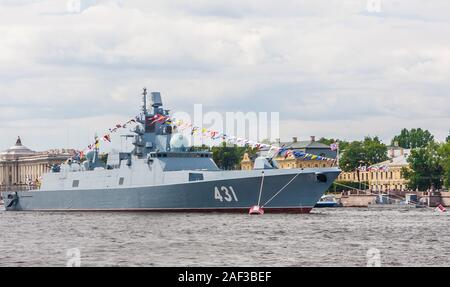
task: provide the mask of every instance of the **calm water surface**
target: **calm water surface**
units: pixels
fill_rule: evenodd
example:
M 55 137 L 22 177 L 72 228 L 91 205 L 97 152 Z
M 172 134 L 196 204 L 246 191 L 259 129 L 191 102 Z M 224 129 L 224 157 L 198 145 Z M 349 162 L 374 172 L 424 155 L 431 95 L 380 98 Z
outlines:
M 11 212 L 0 211 L 0 266 L 65 266 L 68 259 L 67 249 L 78 248 L 81 252 L 81 266 L 313 266 L 366 266 L 368 249 L 378 248 L 382 266 L 450 266 L 450 215 L 438 214 L 429 209 L 391 210 L 374 210 L 359 208 L 337 208 L 333 209 L 315 209 L 309 215 L 275 214 L 266 214 L 262 216 L 249 216 L 245 214 L 143 213 L 79 212 L 75 213 Z

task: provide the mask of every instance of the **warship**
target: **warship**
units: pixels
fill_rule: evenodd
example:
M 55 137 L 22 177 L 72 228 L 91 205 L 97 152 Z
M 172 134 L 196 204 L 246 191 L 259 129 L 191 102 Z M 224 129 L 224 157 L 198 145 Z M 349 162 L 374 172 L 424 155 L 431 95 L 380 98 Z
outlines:
M 221 170 L 214 161 L 210 151 L 195 151 L 189 144 L 189 139 L 170 124 L 151 120 L 159 116 L 169 117 L 169 111 L 164 109 L 160 92 L 151 92 L 149 96 L 144 88 L 142 112 L 136 119 L 136 125 L 130 130 L 133 134 L 133 149 L 129 151 L 110 151 L 105 164 L 100 160 L 98 146 L 87 153 L 83 162 L 75 160 L 52 166 L 49 172 L 43 175 L 40 188 L 36 190 L 2 192 L 6 211 L 107 211 L 224 212 L 246 212 L 253 207 L 264 208 L 266 213 L 277 212 L 309 213 L 340 173 L 338 167 L 294 169 L 280 169 L 275 159 L 266 157 L 256 157 L 253 170 Z

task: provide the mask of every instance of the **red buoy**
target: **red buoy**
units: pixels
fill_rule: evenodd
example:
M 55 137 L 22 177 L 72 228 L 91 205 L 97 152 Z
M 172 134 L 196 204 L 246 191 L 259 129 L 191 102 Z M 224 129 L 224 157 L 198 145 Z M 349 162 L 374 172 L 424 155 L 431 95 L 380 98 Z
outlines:
M 254 205 L 256 206 L 251 207 L 249 211 L 249 215 L 263 215 L 264 213 L 264 211 L 262 207 L 258 206 Z

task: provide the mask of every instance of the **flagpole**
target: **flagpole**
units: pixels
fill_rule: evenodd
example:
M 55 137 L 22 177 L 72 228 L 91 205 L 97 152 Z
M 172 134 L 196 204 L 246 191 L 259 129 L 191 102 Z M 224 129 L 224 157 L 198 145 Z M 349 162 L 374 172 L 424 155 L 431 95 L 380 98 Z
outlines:
M 339 167 L 340 153 L 340 147 L 339 140 L 335 141 L 337 142 L 337 152 L 336 159 L 337 167 Z

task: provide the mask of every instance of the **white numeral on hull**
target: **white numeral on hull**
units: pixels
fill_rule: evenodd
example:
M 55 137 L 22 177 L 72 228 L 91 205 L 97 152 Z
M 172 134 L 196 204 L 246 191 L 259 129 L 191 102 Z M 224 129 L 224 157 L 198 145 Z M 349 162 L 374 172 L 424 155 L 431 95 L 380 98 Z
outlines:
M 214 197 L 216 200 L 220 200 L 222 202 L 224 200 L 228 202 L 235 201 L 237 202 L 238 200 L 235 192 L 232 186 L 226 187 L 227 186 L 222 186 L 221 185 L 220 190 L 216 185 L 214 193 Z

